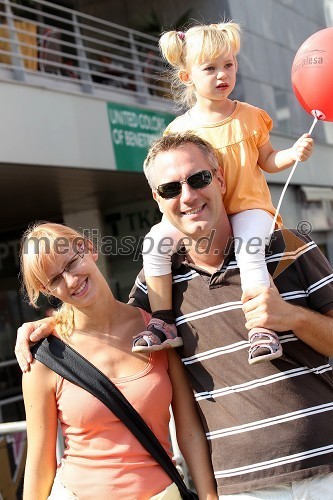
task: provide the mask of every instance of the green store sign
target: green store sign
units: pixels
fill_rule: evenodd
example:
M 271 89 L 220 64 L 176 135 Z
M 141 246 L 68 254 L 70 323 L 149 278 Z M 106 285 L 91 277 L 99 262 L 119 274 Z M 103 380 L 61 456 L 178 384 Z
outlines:
M 117 170 L 138 171 L 142 171 L 142 166 L 151 142 L 160 137 L 167 126 L 176 116 L 169 113 L 150 111 L 138 108 L 120 105 L 115 103 L 108 103 L 108 114 L 111 132 L 112 143 L 114 151 Z

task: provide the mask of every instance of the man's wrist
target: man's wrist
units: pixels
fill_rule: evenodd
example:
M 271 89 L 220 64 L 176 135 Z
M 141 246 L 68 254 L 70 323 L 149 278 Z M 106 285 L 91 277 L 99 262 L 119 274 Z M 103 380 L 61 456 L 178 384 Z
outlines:
M 290 315 L 291 323 L 290 331 L 291 329 L 297 336 L 297 332 L 301 332 L 304 330 L 306 323 L 307 325 L 308 311 L 304 307 L 298 306 L 292 306 L 293 308 Z

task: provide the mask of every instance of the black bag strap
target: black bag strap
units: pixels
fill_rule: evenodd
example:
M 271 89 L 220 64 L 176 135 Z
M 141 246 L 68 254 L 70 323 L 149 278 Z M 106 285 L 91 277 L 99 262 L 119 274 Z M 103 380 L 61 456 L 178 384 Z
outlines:
M 31 348 L 32 356 L 62 377 L 79 386 L 97 398 L 109 408 L 128 428 L 135 436 L 142 445 L 164 469 L 178 488 L 183 499 L 195 499 L 199 497 L 187 488 L 178 471 L 167 453 L 154 434 L 142 418 L 118 388 L 96 367 L 71 347 L 53 335 L 39 342 Z

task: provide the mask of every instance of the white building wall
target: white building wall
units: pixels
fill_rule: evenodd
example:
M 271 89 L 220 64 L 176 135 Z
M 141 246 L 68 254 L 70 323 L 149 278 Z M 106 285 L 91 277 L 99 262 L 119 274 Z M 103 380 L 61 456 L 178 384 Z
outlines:
M 112 170 L 116 169 L 107 110 L 107 101 L 90 95 L 75 95 L 57 91 L 37 88 L 14 83 L 1 83 L 1 114 L 3 118 L 0 122 L 1 152 L 1 162 L 8 163 L 95 168 Z M 312 157 L 305 164 L 299 164 L 292 181 L 293 184 L 305 184 L 322 186 L 333 185 L 333 164 L 332 146 L 318 141 Z M 278 149 L 289 148 L 292 144 L 294 139 L 273 131 L 271 135 L 273 146 Z M 289 174 L 288 170 L 281 173 L 267 176 L 270 183 L 283 183 Z M 323 127 L 324 123 L 318 122 L 317 128 Z M 309 127 L 313 120 L 309 117 Z
M 79 96 L 56 91 L 32 87 L 20 84 L 1 82 L 1 115 L 0 126 L 1 148 L 1 162 L 8 163 L 60 166 L 115 169 L 107 111 L 106 102 L 89 96 Z

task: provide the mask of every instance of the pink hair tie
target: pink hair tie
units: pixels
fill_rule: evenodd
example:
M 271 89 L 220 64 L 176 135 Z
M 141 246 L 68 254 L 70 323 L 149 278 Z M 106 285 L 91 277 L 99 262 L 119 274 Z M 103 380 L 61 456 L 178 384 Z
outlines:
M 183 41 L 185 38 L 185 33 L 181 31 L 177 31 L 177 34 L 179 38 Z

